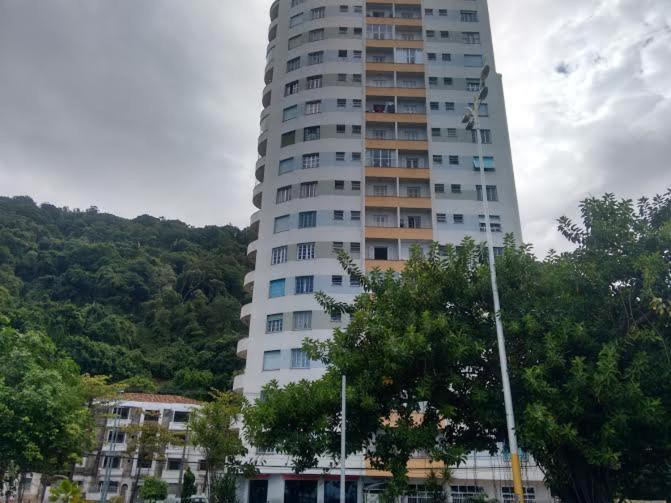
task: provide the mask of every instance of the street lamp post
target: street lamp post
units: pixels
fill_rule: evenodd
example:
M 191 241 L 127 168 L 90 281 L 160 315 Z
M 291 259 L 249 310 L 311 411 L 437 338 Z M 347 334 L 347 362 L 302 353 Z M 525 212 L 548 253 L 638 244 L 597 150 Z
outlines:
M 466 129 L 474 132 L 478 148 L 479 165 L 481 188 L 481 192 L 485 222 L 491 284 L 495 314 L 495 322 L 504 397 L 508 438 L 511 456 L 512 474 L 514 491 L 519 502 L 524 501 L 520 462 L 519 458 L 513 405 L 509 377 L 504 332 L 500 312 L 500 302 L 497 282 L 493 241 L 490 220 L 485 171 L 485 167 L 479 116 L 480 107 L 482 103 L 488 96 L 488 89 L 485 84 L 491 68 L 487 64 L 481 72 L 479 91 L 474 98 L 472 107 L 467 108 L 462 122 L 466 125 Z

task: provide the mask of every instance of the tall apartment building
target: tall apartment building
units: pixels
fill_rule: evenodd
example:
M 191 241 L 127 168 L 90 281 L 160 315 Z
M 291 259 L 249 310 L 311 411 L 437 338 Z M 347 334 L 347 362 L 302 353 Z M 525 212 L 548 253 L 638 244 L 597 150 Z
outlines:
M 310 361 L 300 348 L 304 338 L 326 339 L 346 320 L 326 315 L 312 295 L 319 290 L 347 302 L 360 291 L 359 285 L 343 273 L 336 256 L 343 249 L 369 271 L 376 267 L 401 271 L 413 245 L 426 249 L 433 243 L 459 243 L 466 235 L 485 241 L 481 197 L 491 200 L 492 226 L 499 247 L 505 233 L 521 234 L 501 78 L 496 72 L 486 0 L 274 0 L 270 9 L 267 57 L 253 203 L 259 209 L 251 216 L 251 226 L 259 235 L 247 250 L 256 267 L 244 280 L 253 293 L 252 302 L 242 308 L 241 318 L 249 324 L 249 336 L 238 343 L 238 356 L 246 360 L 245 372 L 234 379 L 234 388 L 254 400 L 264 384 L 274 379 L 283 384 L 303 378 L 316 379 L 324 372 L 319 363 Z M 285 458 L 268 454 L 261 469 L 263 476 L 243 489 L 242 500 L 252 503 L 271 501 L 336 501 L 332 482 L 318 470 L 298 478 L 291 475 Z M 455 471 L 454 501 L 461 492 L 484 490 L 501 499 L 512 499 L 504 461 L 493 458 L 474 454 L 470 467 Z M 485 62 L 493 68 L 488 102 L 481 109 L 485 158 L 480 167 L 474 132 L 463 130 L 462 113 L 479 89 L 480 70 Z M 371 501 L 385 478 L 367 469 L 364 459 L 349 459 L 348 474 L 353 478 L 349 501 Z M 529 475 L 530 491 L 544 491 L 538 470 Z M 487 170 L 488 186 L 480 187 L 480 168 Z M 497 475 L 503 482 L 495 487 Z

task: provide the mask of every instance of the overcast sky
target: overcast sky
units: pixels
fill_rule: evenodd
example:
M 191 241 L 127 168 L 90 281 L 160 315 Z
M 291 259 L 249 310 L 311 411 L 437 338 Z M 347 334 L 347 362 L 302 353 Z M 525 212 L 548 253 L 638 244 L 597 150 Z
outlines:
M 242 226 L 248 224 L 258 128 L 269 0 L 0 0 L 0 195 L 29 195 L 40 202 L 84 208 L 92 205 L 129 218 L 143 213 L 180 219 L 194 225 L 233 223 Z M 490 0 L 498 71 L 503 73 L 524 236 L 543 255 L 548 248 L 565 246 L 556 231 L 555 217 L 574 214 L 579 199 L 609 191 L 628 198 L 661 192 L 671 185 L 671 0 Z

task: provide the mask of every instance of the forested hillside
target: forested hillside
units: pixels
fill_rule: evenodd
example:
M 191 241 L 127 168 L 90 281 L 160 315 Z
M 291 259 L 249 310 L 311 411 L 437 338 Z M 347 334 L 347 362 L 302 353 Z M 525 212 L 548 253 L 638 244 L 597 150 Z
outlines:
M 202 397 L 210 387 L 229 389 L 233 372 L 242 365 L 235 357 L 235 342 L 245 331 L 239 320 L 239 310 L 246 297 L 241 281 L 248 268 L 246 249 L 250 234 L 233 226 L 193 228 L 179 221 L 160 219 L 145 215 L 130 220 L 99 212 L 95 207 L 82 212 L 45 204 L 38 206 L 28 197 L 0 198 L 0 313 L 10 319 L 12 325 L 21 330 L 38 329 L 44 331 L 79 363 L 83 372 L 109 375 L 115 380 L 138 376 L 152 377 L 162 390 Z

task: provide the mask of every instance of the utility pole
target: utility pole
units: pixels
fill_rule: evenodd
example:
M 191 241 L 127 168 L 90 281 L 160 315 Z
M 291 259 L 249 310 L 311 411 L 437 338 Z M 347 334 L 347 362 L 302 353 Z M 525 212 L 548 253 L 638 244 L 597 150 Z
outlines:
M 514 412 L 510 385 L 504 334 L 500 311 L 500 303 L 495 264 L 495 258 L 491 228 L 486 181 L 484 157 L 482 143 L 482 131 L 480 127 L 479 113 L 481 104 L 488 97 L 488 89 L 485 84 L 490 72 L 490 68 L 487 64 L 481 72 L 479 93 L 474 97 L 473 107 L 467 109 L 462 122 L 466 125 L 466 129 L 474 131 L 478 148 L 482 200 L 485 222 L 491 284 L 493 299 L 496 331 L 505 407 L 508 436 L 511 458 L 512 477 L 515 495 L 518 502 L 523 503 L 524 497 L 517 441 Z
M 340 482 L 340 503 L 345 503 L 346 493 L 346 376 L 342 375 L 341 394 L 341 459 Z

